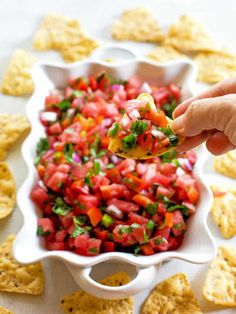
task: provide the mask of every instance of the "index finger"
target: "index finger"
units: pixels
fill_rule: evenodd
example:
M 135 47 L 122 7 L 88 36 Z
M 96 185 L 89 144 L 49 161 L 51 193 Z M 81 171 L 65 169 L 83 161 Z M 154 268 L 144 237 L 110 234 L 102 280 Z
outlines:
M 236 93 L 236 78 L 231 78 L 220 82 L 214 85 L 208 89 L 202 92 L 198 95 L 190 98 L 181 103 L 174 111 L 173 114 L 173 118 L 176 118 L 184 113 L 187 109 L 190 104 L 195 100 L 206 98 L 211 98 L 221 96 L 228 94 Z

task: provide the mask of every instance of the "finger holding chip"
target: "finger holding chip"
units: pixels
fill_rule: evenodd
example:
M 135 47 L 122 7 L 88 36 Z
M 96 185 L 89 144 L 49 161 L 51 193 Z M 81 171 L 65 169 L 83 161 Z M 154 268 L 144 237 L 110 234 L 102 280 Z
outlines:
M 134 100 L 129 101 L 124 115 L 113 124 L 108 133 L 110 137 L 110 143 L 108 149 L 115 154 L 125 158 L 138 159 L 146 159 L 161 155 L 176 148 L 184 139 L 175 135 L 171 128 L 171 124 L 172 120 L 168 118 L 162 110 L 158 110 L 151 95 L 147 93 L 142 93 Z

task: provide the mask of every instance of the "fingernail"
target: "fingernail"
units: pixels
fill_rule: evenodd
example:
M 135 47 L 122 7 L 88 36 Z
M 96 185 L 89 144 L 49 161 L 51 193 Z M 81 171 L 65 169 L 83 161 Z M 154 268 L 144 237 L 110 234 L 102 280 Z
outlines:
M 174 132 L 178 132 L 178 130 L 182 129 L 184 125 L 183 123 L 184 121 L 184 116 L 182 115 L 173 120 L 172 125 L 171 123 L 171 128 L 172 128 Z

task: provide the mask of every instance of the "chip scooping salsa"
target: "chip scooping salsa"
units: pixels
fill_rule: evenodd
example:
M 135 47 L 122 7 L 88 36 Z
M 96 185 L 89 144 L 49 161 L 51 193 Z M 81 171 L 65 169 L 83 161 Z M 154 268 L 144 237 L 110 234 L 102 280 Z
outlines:
M 38 180 L 31 192 L 31 198 L 39 210 L 37 234 L 42 238 L 46 248 L 50 250 L 67 250 L 79 255 L 94 256 L 101 253 L 117 251 L 143 255 L 151 255 L 159 252 L 176 249 L 181 245 L 187 226 L 186 221 L 195 212 L 199 194 L 196 181 L 193 176 L 192 172 L 196 159 L 194 152 L 189 152 L 180 154 L 173 150 L 159 157 L 155 157 L 145 160 L 124 159 L 117 156 L 108 150 L 109 141 L 108 132 L 117 117 L 122 116 L 128 100 L 137 98 L 140 93 L 148 91 L 154 99 L 156 105 L 170 117 L 174 108 L 180 97 L 180 91 L 178 87 L 173 85 L 163 87 L 144 83 L 136 78 L 131 78 L 127 81 L 118 80 L 110 77 L 105 73 L 101 75 L 71 79 L 63 90 L 54 90 L 45 98 L 45 107 L 40 113 L 40 120 L 45 130 L 45 137 L 40 139 L 37 143 L 35 165 L 38 175 Z

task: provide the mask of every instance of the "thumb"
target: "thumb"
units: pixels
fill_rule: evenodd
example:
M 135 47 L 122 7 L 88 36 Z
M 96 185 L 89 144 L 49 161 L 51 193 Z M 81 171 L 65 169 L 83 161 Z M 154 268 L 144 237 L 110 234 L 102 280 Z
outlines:
M 232 94 L 219 97 L 202 99 L 193 101 L 188 107 L 184 114 L 178 117 L 173 121 L 172 126 L 173 131 L 180 135 L 187 137 L 195 136 L 206 130 L 211 130 L 215 129 L 221 131 L 232 141 L 236 144 L 236 95 Z

